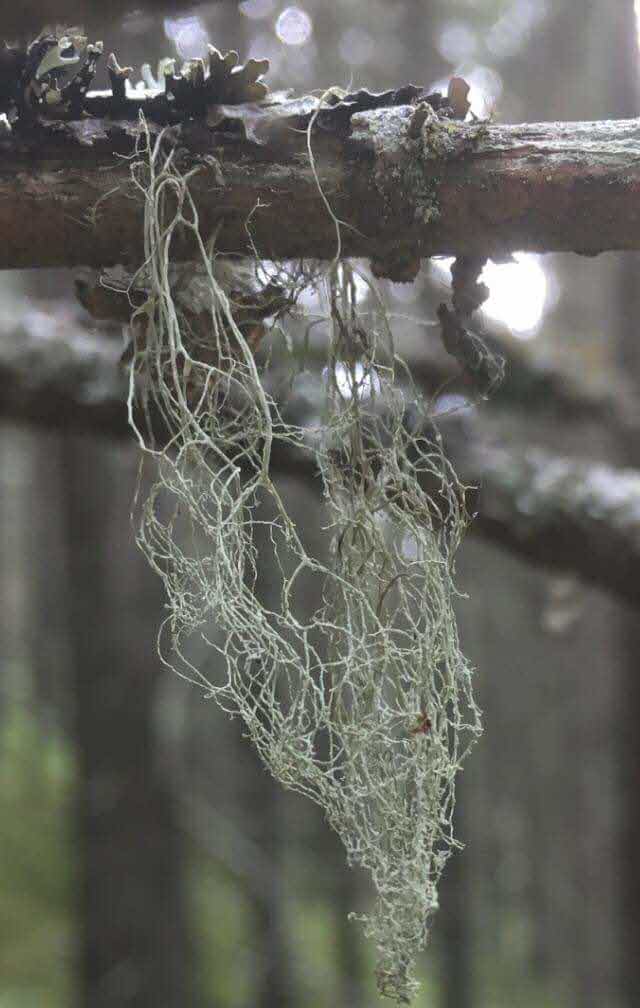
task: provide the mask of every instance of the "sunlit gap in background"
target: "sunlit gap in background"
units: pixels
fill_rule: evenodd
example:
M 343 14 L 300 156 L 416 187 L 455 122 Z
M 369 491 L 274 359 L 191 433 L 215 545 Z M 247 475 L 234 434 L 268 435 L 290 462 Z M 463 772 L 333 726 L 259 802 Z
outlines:
M 536 28 L 546 17 L 550 8 L 549 0 L 514 0 L 493 25 L 485 37 L 486 48 L 494 55 L 503 60 L 513 58 L 531 36 Z
M 164 23 L 165 34 L 173 43 L 179 56 L 184 60 L 202 58 L 206 58 L 209 39 L 208 34 L 201 19 L 195 15 L 175 18 L 165 18 Z
M 309 310 L 319 310 L 326 298 L 320 286 L 309 286 L 302 291 L 298 300 L 299 304 Z M 362 303 L 368 295 L 370 289 L 369 285 L 358 272 L 353 272 L 351 277 L 353 284 L 354 294 L 356 303 Z M 268 264 L 266 276 L 270 275 L 268 271 L 273 270 L 273 276 L 277 276 L 277 267 L 273 264 Z M 342 267 L 338 266 L 338 273 L 339 282 L 342 282 Z M 328 306 L 326 303 L 325 308 L 328 315 Z
M 239 5 L 240 12 L 249 18 L 257 20 L 267 17 L 273 12 L 276 6 L 276 0 L 243 0 Z
M 308 13 L 299 7 L 291 6 L 284 9 L 277 18 L 275 30 L 280 41 L 287 45 L 296 46 L 303 45 L 310 40 L 313 29 L 312 20 Z
M 514 256 L 515 262 L 503 264 L 488 263 L 483 271 L 482 278 L 489 288 L 490 292 L 489 298 L 482 307 L 484 312 L 491 317 L 503 321 L 520 339 L 528 339 L 535 335 L 543 316 L 547 300 L 548 288 L 547 277 L 538 255 L 527 253 L 521 253 Z
M 501 264 L 490 262 L 483 268 L 482 279 L 490 289 L 490 296 L 481 308 L 487 316 L 503 323 L 520 339 L 526 340 L 535 336 L 550 300 L 552 274 L 543 266 L 541 257 L 531 253 L 521 253 L 514 256 L 514 262 Z M 438 38 L 438 50 L 452 65 L 452 73 L 461 75 L 470 85 L 470 115 L 482 119 L 490 118 L 495 111 L 503 91 L 503 82 L 500 74 L 490 66 L 472 64 L 478 47 L 478 37 L 469 24 L 461 20 L 450 20 L 443 25 Z M 529 0 L 515 0 L 508 10 L 493 26 L 486 41 L 488 49 L 501 56 L 505 51 L 514 52 L 548 8 L 546 2 L 533 3 Z M 448 280 L 452 259 L 435 259 L 432 264 L 435 270 Z M 432 82 L 430 90 L 446 92 L 449 77 Z M 640 0 L 636 0 L 636 7 L 640 7 Z
M 378 374 L 375 369 L 371 368 L 366 369 L 362 363 L 358 362 L 351 366 L 338 361 L 335 366 L 334 372 L 336 386 L 341 397 L 346 400 L 353 398 L 366 400 L 381 392 L 381 382 Z M 323 370 L 323 380 L 328 384 L 330 376 L 330 368 L 326 366 Z
M 514 256 L 514 263 L 497 264 L 490 261 L 483 270 L 481 279 L 489 287 L 490 296 L 482 306 L 483 314 L 503 323 L 520 339 L 526 340 L 535 336 L 548 302 L 549 288 L 547 273 L 541 262 L 541 257 L 531 253 L 519 253 Z M 444 274 L 448 277 L 453 258 L 432 260 L 436 272 Z
M 503 91 L 503 81 L 499 73 L 491 67 L 482 65 L 472 65 L 458 64 L 452 72 L 464 78 L 470 86 L 469 98 L 470 104 L 470 114 L 480 119 L 486 119 L 493 115 Z M 429 91 L 447 92 L 450 75 L 431 82 L 428 87 Z

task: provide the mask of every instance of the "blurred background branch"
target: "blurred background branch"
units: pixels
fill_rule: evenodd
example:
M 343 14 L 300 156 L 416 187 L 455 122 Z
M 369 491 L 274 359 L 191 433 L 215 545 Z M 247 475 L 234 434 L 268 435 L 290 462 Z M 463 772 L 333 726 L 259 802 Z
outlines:
M 463 123 L 435 125 L 444 148 L 405 142 L 412 109 L 403 106 L 356 113 L 346 138 L 336 128 L 314 132 L 314 160 L 322 191 L 330 197 L 333 212 L 342 222 L 342 254 L 376 259 L 376 275 L 395 276 L 397 258 L 469 253 L 503 260 L 512 250 L 571 251 L 591 255 L 614 249 L 638 249 L 640 240 L 636 219 L 636 193 L 639 183 L 640 128 L 634 120 L 513 125 Z M 141 199 L 128 183 L 130 163 L 138 138 L 138 123 L 85 118 L 79 121 L 43 123 L 35 134 L 16 133 L 2 140 L 3 173 L 0 182 L 0 219 L 5 237 L 0 253 L 0 269 L 89 265 L 98 267 L 138 261 L 141 251 Z M 216 227 L 218 249 L 223 252 L 255 251 L 265 259 L 332 258 L 335 253 L 335 224 L 326 207 L 306 153 L 306 131 L 273 112 L 262 117 L 261 144 L 184 125 L 179 138 L 185 167 L 201 166 L 190 185 L 205 241 Z M 188 258 L 191 246 L 186 242 L 174 245 L 175 257 Z
M 129 516 L 140 463 L 124 422 L 121 328 L 94 323 L 75 305 L 69 273 L 44 270 L 0 275 L 3 318 L 0 345 L 0 884 L 7 925 L 0 930 L 0 1002 L 11 1008 L 176 1008 L 282 1008 L 288 1006 L 372 1008 L 369 953 L 346 912 L 367 908 L 367 892 L 314 807 L 274 790 L 239 728 L 183 684 L 166 675 L 154 652 L 163 601 L 161 587 L 136 550 Z M 507 378 L 498 396 L 475 405 L 430 324 L 449 290 L 449 262 L 425 262 L 414 285 L 384 283 L 403 357 L 440 414 L 456 458 L 481 488 L 473 530 L 458 557 L 460 633 L 477 671 L 478 699 L 485 712 L 486 734 L 460 781 L 458 834 L 467 845 L 447 866 L 418 1008 L 541 1008 L 635 1008 L 639 983 L 638 715 L 637 524 L 639 254 L 588 256 L 517 254 L 513 263 L 489 263 L 483 275 L 491 293 L 482 324 L 488 340 L 508 358 Z M 634 0 L 612 4 L 513 0 L 396 0 L 244 0 L 240 3 L 93 5 L 73 0 L 63 9 L 44 2 L 5 11 L 7 32 L 29 39 L 46 21 L 75 20 L 137 67 L 152 55 L 196 56 L 207 43 L 271 60 L 270 85 L 308 94 L 331 83 L 382 90 L 410 81 L 441 89 L 453 73 L 469 79 L 474 113 L 507 122 L 608 120 L 636 116 L 638 47 Z M 282 458 L 279 477 L 298 526 L 322 554 L 326 516 L 308 458 Z M 290 339 L 303 381 L 294 385 L 303 417 L 313 404 L 326 330 L 319 323 L 307 355 L 295 326 Z M 23 201 L 22 231 L 28 255 L 46 258 L 45 233 Z M 262 569 L 264 604 L 275 606 L 279 590 L 277 572 Z M 624 227 L 635 232 L 635 203 L 624 183 L 612 201 L 631 211 Z M 581 182 L 585 202 L 606 182 Z M 324 306 L 311 294 L 305 307 L 321 317 Z M 500 185 L 491 195 L 492 213 L 500 208 Z
M 462 481 L 481 492 L 471 494 L 472 512 L 477 512 L 470 531 L 546 568 L 573 573 L 632 605 L 640 606 L 640 587 L 634 573 L 640 568 L 640 471 L 581 460 L 536 447 L 528 434 L 504 443 L 501 433 L 516 403 L 533 424 L 536 412 L 548 408 L 563 416 L 602 424 L 602 435 L 640 437 L 640 424 L 633 426 L 631 405 L 625 412 L 612 396 L 603 399 L 547 368 L 539 368 L 521 346 L 508 361 L 509 378 L 502 393 L 481 412 L 464 404 L 441 421 L 446 448 Z M 106 322 L 101 333 L 89 333 L 82 311 L 55 301 L 27 313 L 17 327 L 0 341 L 0 381 L 3 391 L 0 408 L 5 419 L 66 431 L 90 432 L 102 437 L 131 438 L 125 404 L 127 381 L 120 363 L 123 342 Z M 434 332 L 433 347 L 412 374 L 429 396 L 446 382 L 449 396 L 456 388 L 456 372 L 450 358 L 438 349 Z M 315 481 L 317 474 L 312 455 L 281 446 L 273 449 L 274 472 Z M 321 408 L 320 383 L 280 406 L 285 416 L 296 424 L 312 423 Z M 492 345 L 509 351 L 508 345 L 494 336 Z

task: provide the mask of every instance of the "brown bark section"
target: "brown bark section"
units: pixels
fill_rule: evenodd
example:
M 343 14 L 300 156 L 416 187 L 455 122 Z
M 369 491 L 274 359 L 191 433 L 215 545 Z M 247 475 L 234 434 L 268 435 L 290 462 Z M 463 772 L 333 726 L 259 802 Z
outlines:
M 638 120 L 510 125 L 427 122 L 416 140 L 408 132 L 415 111 L 410 105 L 354 114 L 348 136 L 325 130 L 314 131 L 313 146 L 320 183 L 335 212 L 342 221 L 342 251 L 344 255 L 373 257 L 383 262 L 382 272 L 393 276 L 398 257 L 425 257 L 437 254 L 481 253 L 500 257 L 512 250 L 599 252 L 609 249 L 640 249 L 640 124 Z M 79 122 L 42 124 L 35 132 L 15 133 L 0 142 L 0 268 L 138 263 L 141 256 L 141 206 L 128 181 L 130 163 L 119 156 L 133 153 L 137 127 L 134 123 L 88 119 Z M 218 246 L 222 251 L 248 251 L 247 218 L 259 254 L 265 258 L 330 258 L 336 253 L 336 228 L 322 200 L 309 163 L 304 132 L 294 130 L 284 115 L 262 122 L 261 145 L 190 124 L 178 130 L 185 167 L 200 164 L 201 172 L 193 183 L 205 236 L 221 221 Z M 174 253 L 185 258 L 191 253 L 186 243 Z
M 635 607 L 640 606 L 640 586 L 637 575 L 640 558 L 640 473 L 635 469 L 624 469 L 555 455 L 527 447 L 494 448 L 468 437 L 466 445 L 450 453 L 463 478 L 481 487 L 476 506 L 478 512 L 470 528 L 484 538 L 540 566 L 576 574 L 592 585 L 608 591 L 621 600 Z M 471 458 L 466 454 L 472 445 Z

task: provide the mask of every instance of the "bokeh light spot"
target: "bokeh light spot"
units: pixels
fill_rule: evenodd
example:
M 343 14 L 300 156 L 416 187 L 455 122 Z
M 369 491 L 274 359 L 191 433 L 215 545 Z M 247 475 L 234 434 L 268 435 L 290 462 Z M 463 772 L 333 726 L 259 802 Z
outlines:
M 313 30 L 313 26 L 311 18 L 305 11 L 298 7 L 292 6 L 284 9 L 277 19 L 275 28 L 278 38 L 285 44 L 295 46 L 302 45 L 309 41 Z
M 380 393 L 381 387 L 381 381 L 375 369 L 366 369 L 362 363 L 356 362 L 352 368 L 340 362 L 335 365 L 334 373 L 336 386 L 341 397 L 345 399 L 355 398 L 365 400 Z M 326 366 L 323 370 L 323 379 L 328 384 L 330 377 L 330 369 Z
M 186 59 L 204 58 L 207 54 L 208 34 L 200 18 L 196 16 L 189 16 L 175 19 L 168 18 L 164 19 L 164 28 L 166 36 L 172 40 L 180 57 Z
M 239 5 L 240 12 L 251 19 L 260 19 L 266 17 L 271 14 L 275 7 L 275 0 L 243 0 Z
M 534 31 L 537 25 L 541 23 L 547 15 L 549 8 L 549 0 L 513 0 L 487 33 L 485 40 L 488 50 L 499 59 L 505 60 L 513 57 L 516 53 L 524 48 Z
M 514 256 L 516 262 L 504 264 L 488 263 L 483 272 L 482 279 L 489 287 L 491 293 L 489 298 L 482 307 L 485 314 L 502 321 L 520 338 L 527 339 L 534 335 L 543 315 L 547 298 L 547 281 L 546 274 L 537 255 L 528 253 L 522 253 Z
M 481 118 L 486 118 L 495 112 L 497 104 L 503 92 L 503 81 L 499 73 L 490 66 L 475 66 L 463 75 L 471 87 L 470 97 L 472 113 Z
M 542 265 L 540 256 L 532 253 L 520 253 L 514 256 L 514 263 L 497 264 L 489 261 L 481 275 L 481 280 L 489 286 L 490 296 L 481 309 L 484 314 L 504 323 L 519 339 L 529 339 L 535 335 L 549 301 L 549 286 L 546 272 Z M 452 259 L 431 260 L 435 269 L 449 278 Z
M 475 32 L 463 21 L 447 21 L 441 31 L 438 40 L 438 48 L 442 56 L 453 65 L 471 59 L 475 52 L 477 47 L 477 38 Z
M 351 26 L 344 31 L 339 44 L 339 52 L 341 57 L 347 65 L 356 66 L 361 66 L 369 62 L 373 59 L 375 51 L 375 42 L 371 34 L 365 29 L 358 26 Z

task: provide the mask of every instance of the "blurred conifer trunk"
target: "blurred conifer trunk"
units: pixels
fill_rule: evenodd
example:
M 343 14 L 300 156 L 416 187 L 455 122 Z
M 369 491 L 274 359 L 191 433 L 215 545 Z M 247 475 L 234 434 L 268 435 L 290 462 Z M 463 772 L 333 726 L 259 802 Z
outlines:
M 640 733 L 638 725 L 640 717 L 640 625 L 637 614 L 622 612 L 620 619 L 620 654 L 619 695 L 616 714 L 617 745 L 621 782 L 620 800 L 621 812 L 620 848 L 614 855 L 621 913 L 620 928 L 621 977 L 623 1005 L 627 1008 L 637 1005 L 640 986 Z M 640 257 L 634 253 L 620 258 L 618 280 L 618 346 L 627 377 L 633 377 L 640 396 L 640 362 L 638 336 L 640 313 Z M 622 446 L 626 463 L 635 468 L 640 467 L 640 444 Z M 637 357 L 632 371 L 630 365 L 630 350 Z
M 191 969 L 184 898 L 183 853 L 168 785 L 160 765 L 152 712 L 158 673 L 152 630 L 161 607 L 159 585 L 133 546 L 130 527 L 123 516 L 128 513 L 133 482 L 112 446 L 71 435 L 64 442 L 62 452 L 62 500 L 68 583 L 69 648 L 75 711 L 72 724 L 78 763 L 77 802 L 77 832 L 80 894 L 79 1005 L 83 1008 L 174 1008 L 194 1004 L 190 988 Z
M 288 806 L 281 788 L 264 766 L 252 745 L 246 756 L 246 783 L 249 817 L 247 827 L 261 851 L 268 869 L 254 901 L 254 947 L 255 951 L 254 1008 L 293 1008 L 298 1004 L 292 967 L 292 949 L 287 924 L 285 891 L 287 883 L 286 874 L 286 852 L 290 834 L 290 825 L 287 821 Z M 281 583 L 278 573 L 268 565 L 258 565 L 254 588 L 265 606 L 271 610 L 277 610 Z M 259 557 L 269 555 L 267 525 L 254 528 L 254 539 Z M 267 505 L 258 514 L 268 522 L 272 517 Z M 247 740 L 242 740 L 237 744 L 247 746 Z
M 471 916 L 471 896 L 469 884 L 468 855 L 466 851 L 456 851 L 448 862 L 440 888 L 440 899 L 441 907 L 434 924 L 441 938 L 443 987 L 440 1003 L 441 1008 L 470 1008 L 474 1004 L 473 987 L 473 940 Z M 456 834 L 464 843 L 465 833 L 461 823 L 464 798 L 461 794 L 461 781 L 457 782 Z
M 335 914 L 336 930 L 335 939 L 338 980 L 339 1004 L 353 1008 L 366 1008 L 368 1002 L 364 982 L 365 971 L 363 960 L 364 939 L 358 923 L 348 917 L 357 908 L 361 897 L 359 879 L 355 869 L 347 867 L 344 849 L 341 843 L 331 836 L 332 843 L 327 853 L 335 862 L 334 875 L 335 887 L 332 902 Z M 327 824 L 322 822 L 323 830 L 328 831 Z
M 619 931 L 621 942 L 621 996 L 625 1008 L 637 1005 L 640 986 L 640 733 L 637 726 L 640 713 L 640 680 L 638 656 L 640 652 L 640 625 L 635 615 L 624 612 L 621 616 L 621 666 L 618 714 L 618 747 L 621 775 L 621 835 L 617 861 L 621 918 Z M 609 81 L 612 103 L 611 116 L 635 118 L 640 114 L 640 88 L 638 30 L 633 0 L 621 0 L 608 13 L 612 26 L 612 36 L 605 50 L 610 54 Z M 623 376 L 633 383 L 634 391 L 640 397 L 640 256 L 634 253 L 620 255 L 612 302 L 612 324 L 618 362 Z M 636 468 L 640 467 L 640 444 L 628 443 L 620 446 L 621 461 Z

